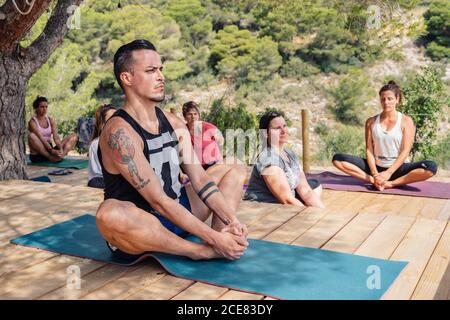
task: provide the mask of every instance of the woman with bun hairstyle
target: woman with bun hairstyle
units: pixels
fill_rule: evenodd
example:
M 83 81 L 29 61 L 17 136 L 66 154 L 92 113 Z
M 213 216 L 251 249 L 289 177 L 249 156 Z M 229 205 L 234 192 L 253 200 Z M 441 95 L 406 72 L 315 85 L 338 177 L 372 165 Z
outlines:
M 30 152 L 30 161 L 35 163 L 48 161 L 55 162 L 59 162 L 67 155 L 69 151 L 73 149 L 78 139 L 77 135 L 73 133 L 61 140 L 58 134 L 56 121 L 47 115 L 48 101 L 45 97 L 39 96 L 33 101 L 33 107 L 35 114 L 28 123 L 28 141 Z
M 400 112 L 396 109 L 402 100 L 402 90 L 393 80 L 379 90 L 380 103 L 382 108 L 382 113 L 367 119 L 365 127 L 366 151 L 366 158 L 345 154 L 335 154 L 332 161 L 335 167 L 347 174 L 372 184 L 380 191 L 391 188 L 415 182 L 426 180 L 436 174 L 437 166 L 435 162 L 427 160 L 415 162 L 410 162 L 408 158 L 414 142 L 415 132 L 415 126 L 411 117 Z

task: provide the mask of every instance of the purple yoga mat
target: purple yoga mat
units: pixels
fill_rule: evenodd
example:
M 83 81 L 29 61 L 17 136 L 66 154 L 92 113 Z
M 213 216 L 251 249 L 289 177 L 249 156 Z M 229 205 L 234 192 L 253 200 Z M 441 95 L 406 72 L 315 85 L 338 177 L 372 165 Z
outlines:
M 427 197 L 435 198 L 450 199 L 450 183 L 432 182 L 427 181 L 414 183 L 389 189 L 383 191 L 379 191 L 372 185 L 358 179 L 348 176 L 336 174 L 331 172 L 326 171 L 318 174 L 308 174 L 306 175 L 308 179 L 317 179 L 322 184 L 323 188 L 342 191 L 369 192 L 388 194 L 406 195 L 410 196 Z

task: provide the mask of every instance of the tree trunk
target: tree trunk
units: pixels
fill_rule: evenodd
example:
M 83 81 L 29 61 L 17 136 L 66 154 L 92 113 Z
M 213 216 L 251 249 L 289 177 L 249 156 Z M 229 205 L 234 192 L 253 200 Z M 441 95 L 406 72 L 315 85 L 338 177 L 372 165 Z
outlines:
M 25 105 L 24 107 L 26 85 L 28 80 L 28 76 L 24 71 L 21 63 L 17 60 L 8 56 L 0 55 L 0 180 L 15 179 L 27 179 L 26 171 L 25 146 L 25 135 L 26 131 L 25 120 Z

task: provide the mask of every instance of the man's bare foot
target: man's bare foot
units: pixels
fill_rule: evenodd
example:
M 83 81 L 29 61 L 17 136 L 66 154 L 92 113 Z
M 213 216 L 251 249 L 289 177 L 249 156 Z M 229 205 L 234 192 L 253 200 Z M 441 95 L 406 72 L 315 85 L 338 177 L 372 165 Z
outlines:
M 200 245 L 199 243 L 199 249 L 190 256 L 189 257 L 194 260 L 207 260 L 211 259 L 224 258 L 216 252 L 213 247 L 205 243 L 201 243 Z

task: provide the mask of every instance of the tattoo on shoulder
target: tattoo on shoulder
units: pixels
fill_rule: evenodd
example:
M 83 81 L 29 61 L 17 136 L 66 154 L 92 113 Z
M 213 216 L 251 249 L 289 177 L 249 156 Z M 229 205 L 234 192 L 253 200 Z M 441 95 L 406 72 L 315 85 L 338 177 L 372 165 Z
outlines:
M 133 180 L 135 188 L 139 190 L 145 187 L 150 181 L 150 179 L 143 179 L 139 174 L 139 172 L 135 162 L 134 161 L 135 149 L 132 141 L 130 137 L 125 133 L 123 128 L 119 128 L 115 133 L 110 133 L 108 140 L 108 145 L 112 150 L 113 156 L 116 160 L 122 164 L 126 164 L 130 175 Z

